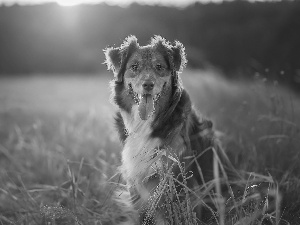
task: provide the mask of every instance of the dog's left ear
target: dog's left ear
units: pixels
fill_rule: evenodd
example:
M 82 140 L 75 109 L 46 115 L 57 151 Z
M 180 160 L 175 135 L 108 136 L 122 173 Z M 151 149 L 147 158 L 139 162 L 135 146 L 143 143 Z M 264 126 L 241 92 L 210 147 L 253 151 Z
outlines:
M 185 48 L 182 43 L 178 42 L 180 41 L 175 41 L 175 44 L 171 46 L 173 63 L 173 68 L 175 71 L 182 72 L 182 70 L 186 67 L 187 61 L 186 57 Z
M 168 58 L 170 65 L 170 66 L 173 71 L 180 72 L 184 69 L 187 63 L 187 61 L 185 51 L 183 44 L 176 40 L 174 44 L 172 44 L 162 37 L 158 35 L 155 35 L 151 40 L 151 45 L 163 53 L 161 54 L 166 54 Z

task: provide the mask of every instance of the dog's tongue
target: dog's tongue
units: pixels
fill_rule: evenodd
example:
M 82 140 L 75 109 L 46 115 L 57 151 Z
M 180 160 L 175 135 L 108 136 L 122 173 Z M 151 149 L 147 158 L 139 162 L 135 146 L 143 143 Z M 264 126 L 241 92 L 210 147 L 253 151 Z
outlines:
M 143 120 L 147 120 L 149 115 L 150 115 L 154 108 L 152 95 L 148 94 L 144 94 L 146 95 L 143 95 L 140 101 L 139 108 L 138 106 L 139 114 L 140 118 Z

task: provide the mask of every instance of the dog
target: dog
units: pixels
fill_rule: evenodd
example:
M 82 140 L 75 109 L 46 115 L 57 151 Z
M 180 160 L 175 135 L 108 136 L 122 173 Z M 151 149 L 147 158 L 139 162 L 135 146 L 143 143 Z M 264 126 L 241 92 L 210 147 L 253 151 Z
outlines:
M 170 202 L 175 202 L 181 206 L 178 202 L 187 200 L 186 196 L 198 187 L 214 179 L 221 171 L 215 168 L 218 160 L 227 161 L 226 156 L 223 152 L 214 131 L 212 122 L 198 115 L 192 104 L 189 96 L 183 85 L 179 75 L 186 66 L 187 62 L 184 45 L 178 41 L 171 43 L 160 36 L 154 36 L 148 45 L 140 46 L 135 36 L 128 36 L 120 47 L 109 47 L 103 50 L 106 58 L 105 63 L 108 69 L 113 72 L 114 78 L 111 83 L 112 95 L 112 101 L 119 107 L 115 119 L 120 140 L 123 144 L 122 157 L 122 163 L 120 169 L 122 176 L 126 182 L 130 195 L 127 199 L 139 216 L 133 219 L 131 223 L 136 224 L 178 224 L 170 220 L 170 212 L 176 208 L 171 209 Z M 195 214 L 191 214 L 191 224 L 197 224 Z M 174 178 L 172 182 L 167 174 Z M 190 204 L 186 201 L 186 208 Z

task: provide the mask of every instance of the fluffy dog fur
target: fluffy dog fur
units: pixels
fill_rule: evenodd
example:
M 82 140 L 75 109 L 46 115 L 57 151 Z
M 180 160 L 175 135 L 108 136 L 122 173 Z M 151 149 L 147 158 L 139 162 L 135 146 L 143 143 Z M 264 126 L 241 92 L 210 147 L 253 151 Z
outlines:
M 122 156 L 122 163 L 120 170 L 128 186 L 131 196 L 131 201 L 136 210 L 140 214 L 140 218 L 133 219 L 134 223 L 142 223 L 147 224 L 145 217 L 149 218 L 149 214 L 145 216 L 150 207 L 149 202 L 154 197 L 166 171 L 170 171 L 174 178 L 178 178 L 181 171 L 180 166 L 183 161 L 185 168 L 185 172 L 193 171 L 193 176 L 187 180 L 186 185 L 191 189 L 213 179 L 213 165 L 214 151 L 220 159 L 225 158 L 222 152 L 212 129 L 212 122 L 199 117 L 192 106 L 189 95 L 183 87 L 179 74 L 187 64 L 184 46 L 176 40 L 172 45 L 160 36 L 153 37 L 149 45 L 139 46 L 136 36 L 128 36 L 121 46 L 116 48 L 111 47 L 104 50 L 107 68 L 115 73 L 112 83 L 112 99 L 119 109 L 116 115 L 116 124 L 123 147 Z M 151 218 L 152 223 L 166 224 L 166 220 L 161 208 L 165 199 L 163 195 L 156 200 L 158 208 Z M 172 161 L 180 165 L 173 166 Z M 179 187 L 175 188 L 180 191 Z

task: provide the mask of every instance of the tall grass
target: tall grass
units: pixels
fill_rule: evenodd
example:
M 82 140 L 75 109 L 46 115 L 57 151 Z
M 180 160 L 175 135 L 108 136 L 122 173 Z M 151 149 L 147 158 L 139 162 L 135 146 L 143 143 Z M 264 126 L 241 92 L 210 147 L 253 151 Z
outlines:
M 100 108 L 108 105 L 109 91 L 107 87 L 108 79 L 98 78 L 84 82 L 86 78 L 70 80 L 61 78 L 57 81 L 47 78 L 45 84 L 41 77 L 36 81 L 9 81 L 6 85 L 5 93 L 0 91 L 1 96 L 6 96 L 0 102 L 1 109 L 0 128 L 0 224 L 116 224 L 125 221 L 129 214 L 112 199 L 114 189 L 123 187 L 117 168 L 120 163 L 120 146 L 112 123 L 113 108 Z M 222 174 L 215 174 L 215 179 L 195 190 L 188 189 L 184 183 L 166 175 L 165 180 L 171 190 L 175 185 L 182 185 L 185 198 L 179 198 L 184 204 L 176 206 L 169 205 L 169 221 L 179 221 L 183 224 L 192 224 L 195 219 L 191 209 L 201 206 L 213 212 L 213 218 L 205 224 L 252 224 L 289 224 L 300 223 L 299 215 L 300 211 L 299 148 L 300 144 L 299 129 L 300 102 L 297 96 L 282 88 L 277 84 L 269 84 L 261 79 L 251 83 L 237 82 L 230 82 L 207 73 L 191 71 L 183 74 L 183 82 L 189 91 L 197 108 L 203 113 L 215 121 L 215 128 L 220 130 L 220 137 L 229 156 L 233 163 L 245 176 L 235 185 L 242 187 L 225 196 L 220 189 Z M 54 85 L 60 93 L 49 98 L 49 92 Z M 92 110 L 85 110 L 98 103 L 100 107 Z M 215 167 L 223 167 L 217 160 Z M 172 193 L 161 189 L 161 194 Z M 172 200 L 175 195 L 168 195 Z

